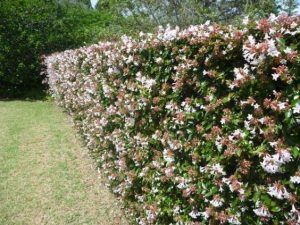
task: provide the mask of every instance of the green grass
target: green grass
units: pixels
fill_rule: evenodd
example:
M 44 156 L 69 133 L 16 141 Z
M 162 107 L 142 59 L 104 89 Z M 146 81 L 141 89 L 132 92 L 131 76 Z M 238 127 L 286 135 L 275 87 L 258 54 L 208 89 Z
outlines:
M 93 162 L 89 157 L 86 149 L 81 146 L 80 137 L 76 137 L 68 117 L 51 102 L 35 101 L 1 101 L 0 106 L 0 224 L 6 225 L 15 224 L 40 224 L 104 224 L 128 224 L 120 209 L 120 205 L 103 184 L 103 180 L 96 171 Z

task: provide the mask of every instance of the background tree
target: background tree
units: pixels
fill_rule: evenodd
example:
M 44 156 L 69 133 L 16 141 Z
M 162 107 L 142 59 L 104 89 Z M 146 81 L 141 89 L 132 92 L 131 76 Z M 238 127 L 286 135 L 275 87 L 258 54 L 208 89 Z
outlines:
M 137 30 L 151 31 L 156 27 L 160 25 L 164 26 L 167 24 L 176 25 L 181 27 L 185 27 L 191 24 L 197 24 L 202 23 L 208 20 L 215 22 L 226 24 L 228 23 L 235 24 L 247 15 L 256 19 L 262 18 L 267 16 L 271 13 L 278 14 L 279 11 L 286 11 L 291 14 L 296 5 L 296 1 L 294 0 L 287 1 L 265 0 L 110 0 L 106 0 L 98 2 L 97 10 L 104 12 L 106 10 L 111 10 L 111 13 L 122 19 L 126 24 L 128 23 Z
M 278 5 L 282 6 L 281 7 L 281 10 L 286 12 L 290 15 L 292 15 L 294 13 L 297 6 L 297 0 L 278 0 Z
M 25 95 L 29 92 L 42 88 L 41 82 L 43 78 L 40 74 L 42 69 L 42 60 L 41 56 L 53 52 L 81 46 L 87 44 L 95 42 L 110 35 L 108 26 L 116 20 L 108 13 L 101 13 L 90 8 L 86 1 L 66 1 L 46 0 L 42 1 L 38 0 L 0 0 L 0 97 L 7 97 L 11 96 L 16 97 Z

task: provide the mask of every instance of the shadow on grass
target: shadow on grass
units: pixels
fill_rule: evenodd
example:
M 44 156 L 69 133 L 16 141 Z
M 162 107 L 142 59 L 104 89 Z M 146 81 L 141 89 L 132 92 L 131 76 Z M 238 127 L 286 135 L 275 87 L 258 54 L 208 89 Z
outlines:
M 51 99 L 47 90 L 43 89 L 32 89 L 23 93 L 14 95 L 2 96 L 0 94 L 0 101 L 13 101 L 17 100 L 28 101 L 40 101 L 47 100 Z

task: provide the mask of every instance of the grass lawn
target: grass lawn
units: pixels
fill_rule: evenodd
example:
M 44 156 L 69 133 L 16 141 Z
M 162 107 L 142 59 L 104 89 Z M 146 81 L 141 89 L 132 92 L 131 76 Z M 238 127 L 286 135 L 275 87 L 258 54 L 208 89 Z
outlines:
M 120 205 L 104 185 L 95 168 L 93 162 L 89 157 L 86 149 L 82 147 L 80 140 L 75 134 L 66 115 L 51 102 L 36 101 L 32 102 L 26 101 L 2 101 L 0 105 L 0 225 L 20 224 L 24 225 L 43 224 L 99 224 L 103 225 L 116 224 L 129 224 L 120 209 Z

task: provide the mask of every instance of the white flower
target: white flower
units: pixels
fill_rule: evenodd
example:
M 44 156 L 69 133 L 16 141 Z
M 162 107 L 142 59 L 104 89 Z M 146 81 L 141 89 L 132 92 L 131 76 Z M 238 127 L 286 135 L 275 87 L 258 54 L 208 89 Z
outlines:
M 275 173 L 280 171 L 280 166 L 291 161 L 292 159 L 292 157 L 289 151 L 287 150 L 281 150 L 280 152 L 270 156 L 271 155 L 267 155 L 263 158 L 263 162 L 261 164 L 262 167 L 266 172 L 271 173 Z M 269 142 L 272 147 L 276 146 L 277 142 Z
M 280 74 L 276 73 L 274 73 L 272 74 L 273 80 L 277 81 L 280 76 Z
M 226 174 L 222 166 L 218 163 L 216 164 L 211 166 L 211 169 L 214 175 L 215 174 L 216 176 L 216 174 L 220 175 L 219 174 L 223 175 L 227 175 Z
M 215 207 L 221 207 L 223 205 L 223 201 L 217 200 L 213 200 L 209 202 Z
M 263 117 L 257 120 L 262 124 L 264 124 L 265 120 L 265 118 Z
M 174 165 L 173 167 L 170 167 L 166 168 L 165 173 L 167 177 L 171 177 L 172 176 L 175 169 Z
M 133 127 L 135 123 L 135 119 L 130 117 L 126 117 L 125 120 L 125 126 L 128 127 Z
M 226 123 L 224 122 L 226 122 L 224 118 L 222 118 L 220 122 L 221 122 L 222 125 Z
M 179 206 L 175 206 L 177 207 L 173 208 L 173 212 L 174 214 L 178 214 L 182 211 Z
M 213 200 L 210 201 L 210 205 L 211 204 L 215 207 L 217 208 L 222 206 L 224 202 L 224 199 L 223 199 L 219 197 L 221 196 L 218 195 L 214 196 Z
M 166 149 L 165 148 L 163 152 L 163 156 L 165 160 L 165 161 L 169 163 L 174 162 L 174 158 L 173 158 L 172 154 L 169 153 L 172 152 Z
M 146 210 L 147 220 L 148 221 L 151 223 L 155 220 L 156 216 L 156 212 L 154 212 L 150 210 Z
M 283 59 L 281 59 L 280 62 L 282 64 L 287 64 L 287 60 Z
M 114 72 L 113 68 L 109 68 L 108 70 L 108 74 L 112 74 Z
M 243 24 L 246 25 L 249 23 L 249 17 L 247 15 L 242 21 Z
M 291 176 L 290 178 L 290 182 L 297 184 L 300 184 L 300 176 Z
M 250 128 L 250 124 L 248 120 L 247 122 L 245 119 L 244 123 L 244 127 L 248 130 L 252 129 Z
M 275 22 L 277 18 L 275 14 L 271 13 L 268 19 L 269 19 L 270 22 Z
M 278 105 L 280 110 L 287 108 L 286 107 L 286 103 L 284 102 L 280 102 Z
M 287 47 L 284 51 L 284 53 L 288 54 L 292 53 L 292 49 L 289 47 Z
M 240 80 L 244 78 L 244 76 L 240 73 L 239 69 L 235 68 L 234 71 L 236 79 L 236 80 Z
M 260 217 L 264 217 L 268 218 L 272 217 L 272 216 L 269 211 L 268 208 L 267 208 L 264 206 L 261 207 L 253 210 L 256 215 Z
M 132 55 L 129 55 L 129 56 L 125 62 L 127 63 L 125 64 L 129 64 L 134 61 L 132 60 L 134 59 Z
M 244 132 L 243 133 L 241 129 L 237 129 L 231 134 L 235 137 L 239 137 L 239 136 L 243 138 L 245 137 L 245 133 Z
M 236 191 L 242 195 L 244 195 L 244 191 L 245 192 L 243 188 L 242 187 L 242 183 L 238 181 L 235 177 L 231 177 L 229 178 L 224 178 L 223 177 L 222 182 L 229 186 L 230 191 L 232 192 Z
M 249 35 L 248 38 L 248 40 L 251 45 L 255 45 L 256 42 L 254 37 L 251 35 Z
M 248 114 L 247 118 L 250 122 L 251 119 L 253 119 L 253 115 L 252 114 Z
M 200 165 L 199 170 L 201 173 L 202 173 L 206 171 L 206 168 L 201 166 Z
M 230 89 L 233 90 L 235 86 L 232 82 L 229 86 Z
M 300 114 L 300 103 L 297 103 L 293 108 L 293 113 L 298 114 Z
M 280 53 L 277 49 L 276 47 L 275 40 L 272 39 L 267 41 L 269 47 L 268 50 L 268 55 L 273 57 L 277 57 L 281 54 Z
M 160 57 L 159 57 L 155 59 L 155 62 L 159 64 L 163 62 L 163 59 Z
M 272 186 L 268 187 L 268 192 L 267 192 L 269 195 L 278 199 L 287 199 L 290 195 L 284 186 L 278 183 L 276 183 Z
M 252 106 L 256 109 L 258 109 L 260 107 L 259 104 L 257 104 L 257 103 Z
M 274 157 L 280 161 L 281 164 L 282 162 L 282 164 L 290 162 L 292 159 L 292 157 L 289 151 L 287 150 L 281 150 L 280 152 L 274 155 Z
M 293 29 L 297 27 L 297 23 L 296 22 L 292 22 L 291 26 L 290 24 L 291 29 Z
M 204 220 L 207 220 L 210 216 L 210 214 L 208 210 L 205 211 L 200 213 L 203 218 L 204 216 Z
M 190 212 L 189 215 L 191 217 L 194 219 L 195 219 L 201 215 L 201 213 L 195 210 L 194 210 Z
M 176 38 L 179 31 L 179 27 L 177 27 L 174 29 L 171 28 L 170 25 L 167 25 L 167 27 L 164 31 L 161 26 L 160 31 L 160 32 L 157 37 L 159 39 L 165 41 L 170 41 L 175 39 Z
M 153 79 L 149 79 L 145 76 L 142 76 L 142 74 L 140 71 L 136 73 L 136 80 L 142 83 L 143 86 L 147 89 L 151 89 L 152 86 L 156 84 L 156 81 Z
M 275 142 L 270 142 L 268 143 L 272 146 L 271 147 L 275 148 L 273 147 L 277 146 L 278 142 L 274 141 Z
M 249 70 L 247 65 L 245 65 L 244 68 L 234 68 L 235 80 L 241 80 L 245 78 L 245 77 L 249 75 Z
M 102 89 L 105 96 L 108 97 L 110 94 L 111 93 L 111 89 L 107 84 L 103 83 L 102 85 Z
M 144 82 L 144 86 L 149 89 L 156 84 L 156 81 L 153 79 L 148 79 Z
M 268 155 L 267 155 L 263 158 L 263 162 L 260 163 L 263 169 L 267 172 L 273 174 L 277 172 L 279 172 L 281 164 L 280 161 L 272 156 Z
M 177 188 L 182 189 L 184 189 L 189 186 L 183 181 L 181 181 L 177 186 Z
M 228 223 L 236 225 L 240 225 L 241 223 L 236 216 L 230 216 L 227 221 L 228 221 Z
M 102 126 L 106 126 L 108 124 L 108 120 L 104 117 L 99 120 L 101 121 L 99 121 Z

